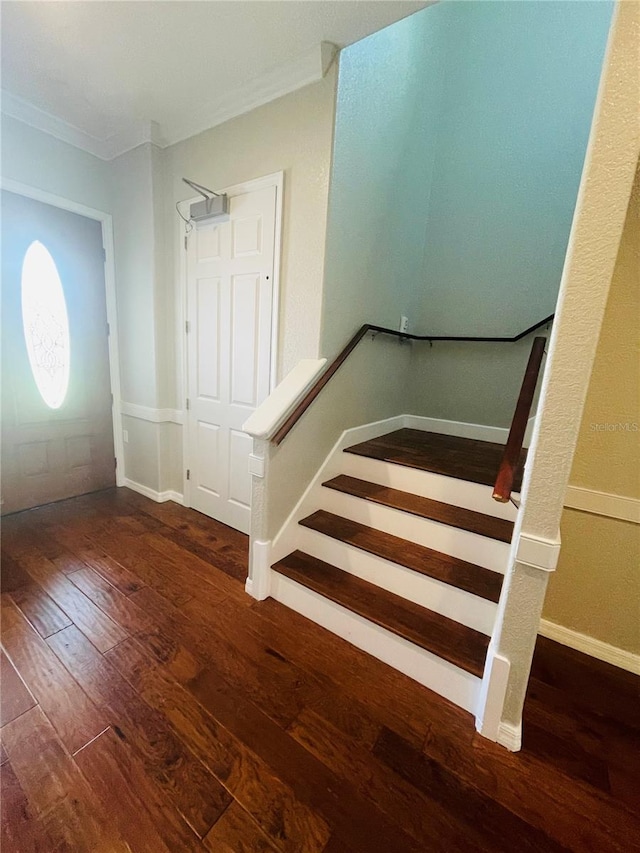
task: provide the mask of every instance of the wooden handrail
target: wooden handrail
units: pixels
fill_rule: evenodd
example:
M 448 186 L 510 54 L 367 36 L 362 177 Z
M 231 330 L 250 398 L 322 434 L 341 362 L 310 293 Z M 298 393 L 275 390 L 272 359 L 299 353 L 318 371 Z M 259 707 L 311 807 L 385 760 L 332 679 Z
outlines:
M 551 322 L 555 318 L 552 314 L 515 336 L 511 337 L 479 337 L 416 335 L 406 333 L 370 324 L 363 325 L 353 336 L 344 348 L 319 377 L 306 394 L 278 429 L 270 441 L 274 444 L 279 445 L 355 348 L 368 332 L 380 333 L 396 337 L 403 340 L 429 341 L 476 342 L 517 342 L 539 328 Z
M 545 349 L 546 341 L 545 337 L 536 337 L 533 343 L 509 433 L 502 460 L 495 483 L 492 498 L 498 502 L 505 503 L 510 500 L 515 475 L 521 456 L 526 429 Z

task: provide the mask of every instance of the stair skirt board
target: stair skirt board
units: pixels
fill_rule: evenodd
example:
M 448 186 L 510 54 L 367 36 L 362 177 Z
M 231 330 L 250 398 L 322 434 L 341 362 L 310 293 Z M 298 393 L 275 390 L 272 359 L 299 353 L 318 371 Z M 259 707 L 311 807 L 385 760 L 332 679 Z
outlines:
M 453 586 L 377 556 L 365 552 L 354 546 L 331 538 L 314 530 L 302 527 L 298 541 L 299 550 L 390 592 L 485 634 L 491 636 L 497 610 L 496 604 Z
M 518 511 L 512 503 L 499 503 L 493 500 L 491 487 L 430 472 L 407 467 L 393 463 L 344 452 L 340 469 L 341 473 L 374 483 L 436 500 L 514 522 Z M 518 501 L 519 495 L 514 493 L 513 498 Z
M 471 713 L 475 715 L 481 686 L 481 679 L 413 644 L 294 581 L 272 570 L 270 594 L 276 600 L 401 672 Z
M 321 509 L 440 552 L 503 574 L 505 573 L 510 550 L 510 544 L 493 539 L 436 521 L 409 514 L 404 511 L 374 503 L 361 498 L 325 488 L 323 488 Z

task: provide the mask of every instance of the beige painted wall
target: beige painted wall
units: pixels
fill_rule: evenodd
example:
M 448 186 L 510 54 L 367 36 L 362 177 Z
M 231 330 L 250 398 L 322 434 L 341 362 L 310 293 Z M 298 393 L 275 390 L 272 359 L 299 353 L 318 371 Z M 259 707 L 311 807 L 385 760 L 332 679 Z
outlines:
M 163 154 L 165 218 L 164 239 L 167 247 L 166 266 L 174 282 L 178 281 L 176 202 L 193 196 L 193 192 L 180 179 L 186 177 L 215 189 L 222 188 L 284 170 L 284 192 L 280 295 L 280 331 L 278 345 L 278 379 L 282 378 L 302 358 L 318 356 L 328 190 L 331 156 L 337 63 L 333 64 L 324 79 L 164 150 Z M 181 367 L 178 353 L 176 387 L 180 387 Z M 168 332 L 167 347 L 173 347 L 172 333 Z
M 640 336 L 637 331 L 640 314 L 640 171 L 639 167 L 629 207 L 598 345 L 570 478 L 571 485 L 640 500 Z M 640 525 L 566 508 L 561 519 L 562 548 L 557 571 L 550 581 L 543 613 L 545 619 L 625 650 L 640 653 Z M 626 424 L 629 430 L 619 427 Z

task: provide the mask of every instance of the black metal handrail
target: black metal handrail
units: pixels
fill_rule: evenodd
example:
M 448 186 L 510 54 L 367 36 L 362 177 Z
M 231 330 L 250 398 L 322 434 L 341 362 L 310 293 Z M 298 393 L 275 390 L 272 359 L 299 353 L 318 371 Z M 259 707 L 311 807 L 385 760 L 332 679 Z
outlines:
M 365 324 L 356 332 L 345 347 L 318 378 L 296 407 L 279 428 L 271 440 L 276 445 L 280 444 L 289 432 L 344 362 L 360 341 L 369 332 L 380 333 L 396 337 L 403 340 L 430 341 L 451 341 L 511 343 L 519 341 L 537 329 L 551 322 L 555 318 L 553 313 L 514 337 L 479 337 L 455 336 L 415 335 L 371 324 Z

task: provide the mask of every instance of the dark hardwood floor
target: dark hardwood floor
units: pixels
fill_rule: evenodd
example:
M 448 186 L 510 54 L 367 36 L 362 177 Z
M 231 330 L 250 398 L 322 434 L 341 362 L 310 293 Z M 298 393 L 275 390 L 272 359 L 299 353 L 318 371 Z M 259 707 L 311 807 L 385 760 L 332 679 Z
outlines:
M 6 517 L 2 524 L 2 700 L 1 705 L 2 853 L 214 851 L 218 853 L 421 853 L 425 851 L 628 851 L 640 849 L 638 678 L 541 639 L 526 707 L 523 751 L 515 755 L 475 735 L 471 717 L 407 678 L 273 601 L 256 602 L 243 592 L 247 560 L 247 537 L 175 504 L 157 504 L 121 488 Z

